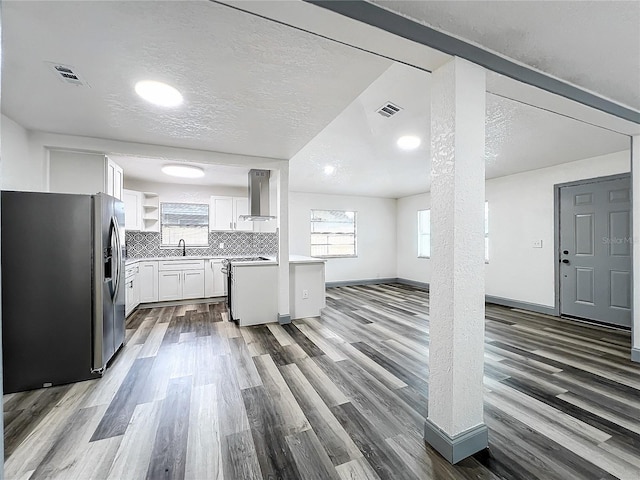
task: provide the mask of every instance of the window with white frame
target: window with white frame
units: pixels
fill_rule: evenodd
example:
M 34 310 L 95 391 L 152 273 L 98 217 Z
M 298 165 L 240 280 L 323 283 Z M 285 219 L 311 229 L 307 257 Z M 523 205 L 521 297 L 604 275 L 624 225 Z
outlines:
M 430 210 L 418 210 L 418 257 L 429 258 L 431 252 L 430 243 L 431 239 L 430 220 Z
M 356 241 L 356 211 L 328 210 L 311 210 L 311 256 L 316 257 L 355 257 L 357 254 Z
M 429 258 L 431 253 L 431 247 L 430 243 L 431 239 L 430 216 L 430 210 L 418 210 L 418 257 Z M 485 249 L 485 261 L 488 262 L 489 258 L 489 207 L 488 202 L 485 202 L 485 219 L 484 223 L 485 231 L 484 239 Z
M 180 239 L 184 239 L 187 246 L 208 246 L 209 218 L 209 206 L 205 204 L 175 203 L 161 203 L 161 246 L 176 246 Z

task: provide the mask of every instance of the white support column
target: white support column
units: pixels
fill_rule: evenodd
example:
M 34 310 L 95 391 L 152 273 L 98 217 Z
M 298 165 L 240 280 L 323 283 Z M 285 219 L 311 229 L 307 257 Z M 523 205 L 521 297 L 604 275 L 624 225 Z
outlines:
M 281 324 L 291 323 L 290 309 L 289 264 L 289 218 L 288 214 L 289 208 L 288 194 L 289 172 L 289 166 L 287 162 L 283 162 L 278 171 L 277 192 L 278 256 L 278 289 L 279 293 L 278 304 L 278 322 Z
M 632 219 L 633 231 L 632 235 L 633 247 L 633 274 L 632 272 L 633 284 L 632 329 L 632 346 L 631 357 L 633 361 L 640 363 L 640 135 L 632 136 L 631 155 L 632 187 L 632 196 L 633 200 L 632 213 Z
M 432 74 L 431 101 L 431 154 L 432 158 L 431 199 L 431 256 L 432 274 L 430 286 L 429 411 L 425 427 L 425 440 L 452 463 L 456 463 L 488 446 L 488 434 L 483 418 L 484 306 L 484 281 L 485 123 L 485 69 L 464 60 L 455 58 Z

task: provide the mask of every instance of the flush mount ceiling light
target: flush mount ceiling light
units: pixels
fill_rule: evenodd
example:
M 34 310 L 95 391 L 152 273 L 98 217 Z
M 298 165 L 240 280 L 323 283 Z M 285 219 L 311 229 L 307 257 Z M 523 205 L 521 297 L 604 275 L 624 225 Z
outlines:
M 149 102 L 159 106 L 168 107 L 172 107 L 180 105 L 183 100 L 181 93 L 173 87 L 167 84 L 160 82 L 148 80 L 136 82 L 135 90 L 138 95 Z
M 167 175 L 178 177 L 187 178 L 199 178 L 204 176 L 204 170 L 199 167 L 188 165 L 164 165 L 161 170 Z
M 421 139 L 416 136 L 407 135 L 409 136 L 403 136 L 398 139 L 397 142 L 398 147 L 404 150 L 412 150 L 418 148 L 421 143 Z
M 335 171 L 335 167 L 331 165 L 326 165 L 324 168 L 324 173 L 327 175 L 332 175 Z

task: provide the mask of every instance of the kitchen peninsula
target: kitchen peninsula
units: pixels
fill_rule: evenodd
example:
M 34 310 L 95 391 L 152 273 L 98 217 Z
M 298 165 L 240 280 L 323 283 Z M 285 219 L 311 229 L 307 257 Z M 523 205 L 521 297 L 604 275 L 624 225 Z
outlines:
M 255 325 L 276 322 L 278 318 L 278 263 L 275 256 L 256 257 L 186 256 L 131 258 L 126 263 L 126 311 L 127 315 L 140 305 L 171 301 L 192 300 L 196 302 L 200 299 L 226 296 L 231 318 L 241 326 Z M 294 255 L 289 258 L 290 268 L 290 313 L 292 319 L 318 316 L 325 305 L 325 259 Z

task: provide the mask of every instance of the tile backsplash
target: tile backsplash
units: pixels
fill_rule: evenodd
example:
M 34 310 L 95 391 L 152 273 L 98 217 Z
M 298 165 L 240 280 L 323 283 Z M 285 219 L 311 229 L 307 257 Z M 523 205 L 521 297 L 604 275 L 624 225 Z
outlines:
M 277 233 L 233 232 L 209 232 L 209 247 L 186 247 L 186 254 L 196 256 L 247 256 L 276 255 L 278 248 Z M 145 232 L 131 231 L 126 233 L 125 238 L 128 258 L 137 258 L 160 257 L 178 256 L 182 254 L 182 248 L 174 248 L 160 247 L 160 232 Z M 220 243 L 224 243 L 224 249 L 218 248 Z

